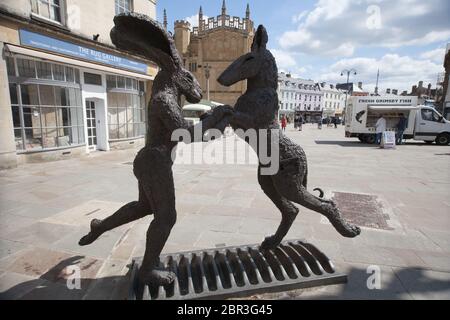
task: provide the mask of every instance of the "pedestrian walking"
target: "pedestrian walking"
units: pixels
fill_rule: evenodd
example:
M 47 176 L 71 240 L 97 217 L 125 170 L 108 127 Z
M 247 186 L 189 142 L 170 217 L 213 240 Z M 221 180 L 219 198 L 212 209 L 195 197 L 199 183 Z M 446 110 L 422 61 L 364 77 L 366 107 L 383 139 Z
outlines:
M 304 119 L 302 115 L 300 115 L 299 120 L 299 126 L 298 124 L 299 128 L 299 131 L 302 131 L 303 123 L 304 123 Z
M 396 143 L 397 145 L 401 145 L 403 144 L 403 140 L 404 132 L 406 129 L 408 120 L 403 113 L 401 115 L 400 113 L 400 118 L 398 123 L 397 126 Z
M 387 123 L 382 114 L 380 114 L 378 121 L 377 121 L 375 126 L 376 128 L 376 144 L 380 145 L 381 143 L 383 132 L 387 131 L 386 130 Z
M 281 119 L 281 123 L 282 131 L 285 132 L 286 130 L 287 124 L 287 120 L 285 116 L 283 115 Z

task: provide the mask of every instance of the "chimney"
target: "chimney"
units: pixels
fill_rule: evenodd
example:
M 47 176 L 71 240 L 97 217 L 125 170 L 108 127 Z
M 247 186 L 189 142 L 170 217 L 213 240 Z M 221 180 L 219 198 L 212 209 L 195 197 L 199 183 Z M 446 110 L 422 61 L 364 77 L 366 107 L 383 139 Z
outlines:
M 363 83 L 362 82 L 358 82 L 358 86 L 362 91 L 363 88 L 362 87 Z
M 419 84 L 419 88 L 423 88 L 423 81 L 420 81 Z

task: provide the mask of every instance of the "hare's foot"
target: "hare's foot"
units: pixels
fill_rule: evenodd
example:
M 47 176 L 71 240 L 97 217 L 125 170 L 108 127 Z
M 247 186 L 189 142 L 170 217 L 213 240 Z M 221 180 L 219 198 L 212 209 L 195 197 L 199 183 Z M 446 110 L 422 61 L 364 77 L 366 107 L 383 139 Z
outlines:
M 93 219 L 95 220 L 92 220 L 90 226 L 91 230 L 87 235 L 80 239 L 79 244 L 81 246 L 86 246 L 91 244 L 97 240 L 103 233 L 100 228 L 102 221 L 97 219 Z
M 337 231 L 343 236 L 349 238 L 354 238 L 360 235 L 361 231 L 361 229 L 357 226 L 346 222 L 340 221 L 331 221 L 330 219 L 330 221 Z
M 343 236 L 348 238 L 352 238 L 356 237 L 361 234 L 361 229 L 357 226 L 349 223 L 343 219 L 339 212 L 337 208 L 333 205 L 333 214 L 328 217 L 328 218 L 330 222 L 337 231 Z
M 155 269 L 145 273 L 139 275 L 139 279 L 140 283 L 143 283 L 150 286 L 165 286 L 169 285 L 174 282 L 176 278 L 176 274 L 170 271 L 163 270 L 157 269 Z
M 281 244 L 281 240 L 275 235 L 271 235 L 273 236 L 266 237 L 262 244 L 261 245 L 261 250 L 271 250 L 276 248 Z

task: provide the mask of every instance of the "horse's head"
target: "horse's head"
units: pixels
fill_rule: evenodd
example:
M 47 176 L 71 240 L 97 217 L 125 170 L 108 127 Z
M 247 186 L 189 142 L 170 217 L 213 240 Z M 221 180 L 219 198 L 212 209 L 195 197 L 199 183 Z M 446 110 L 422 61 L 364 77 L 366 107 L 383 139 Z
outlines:
M 253 87 L 266 87 L 277 88 L 278 71 L 274 57 L 266 47 L 268 40 L 268 35 L 264 26 L 260 25 L 258 28 L 252 45 L 251 52 L 242 56 L 232 63 L 220 76 L 217 81 L 224 86 L 230 86 L 242 80 L 248 79 L 248 86 L 250 90 Z

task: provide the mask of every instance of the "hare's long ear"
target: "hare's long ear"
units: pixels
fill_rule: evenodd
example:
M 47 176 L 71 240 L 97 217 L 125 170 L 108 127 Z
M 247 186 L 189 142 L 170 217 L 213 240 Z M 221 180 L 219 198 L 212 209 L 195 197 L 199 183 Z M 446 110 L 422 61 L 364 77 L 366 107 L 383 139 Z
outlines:
M 252 48 L 251 48 L 253 52 L 254 52 L 258 51 L 262 49 L 266 49 L 266 46 L 268 42 L 268 35 L 266 30 L 264 26 L 263 25 L 259 25 L 253 41 Z
M 114 19 L 115 26 L 111 31 L 110 35 L 113 43 L 119 49 L 143 56 L 156 63 L 161 69 L 171 69 L 181 66 L 181 60 L 172 37 L 155 21 L 144 15 L 133 13 L 117 15 Z

